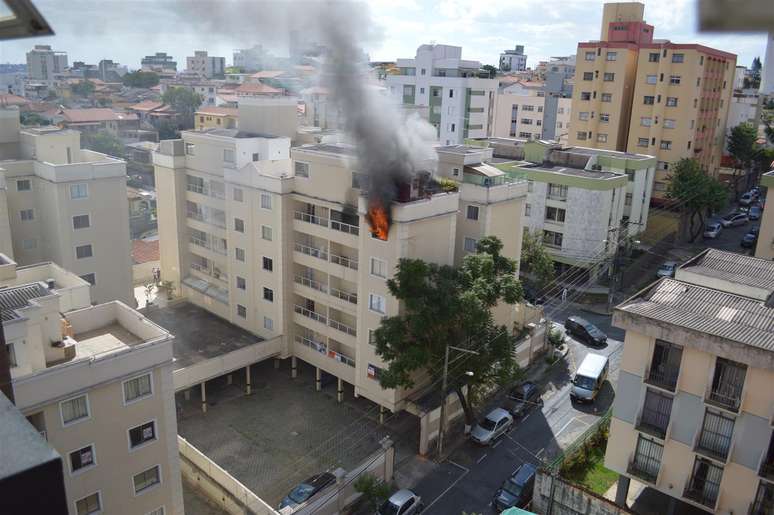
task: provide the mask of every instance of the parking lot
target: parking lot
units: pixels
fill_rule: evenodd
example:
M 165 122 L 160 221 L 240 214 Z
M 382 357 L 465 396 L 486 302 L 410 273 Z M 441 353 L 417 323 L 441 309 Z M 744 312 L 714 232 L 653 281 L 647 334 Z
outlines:
M 244 396 L 244 374 L 234 373 L 231 385 L 225 376 L 207 383 L 207 413 L 201 412 L 201 399 L 198 389 L 192 389 L 188 401 L 182 393 L 177 394 L 179 434 L 267 502 L 275 506 L 291 488 L 311 475 L 340 467 L 349 470 L 379 448 L 381 439 L 389 435 L 419 435 L 417 418 L 405 413 L 390 417 L 385 425 L 378 425 L 378 413 L 374 404 L 364 398 L 354 399 L 352 387 L 345 388 L 345 399 L 341 404 L 336 401 L 335 382 L 324 386 L 321 392 L 314 391 L 314 368 L 299 361 L 299 376 L 291 379 L 289 360 L 280 363 L 280 369 L 274 369 L 274 359 L 251 366 L 253 394 Z M 396 450 L 399 456 L 416 452 L 417 444 L 409 438 L 401 438 Z

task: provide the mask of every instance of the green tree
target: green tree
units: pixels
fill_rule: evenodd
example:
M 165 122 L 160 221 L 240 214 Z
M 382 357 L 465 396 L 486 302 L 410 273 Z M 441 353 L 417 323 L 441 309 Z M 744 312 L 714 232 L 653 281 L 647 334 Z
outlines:
M 372 474 L 368 473 L 363 473 L 357 478 L 353 484 L 355 491 L 361 493 L 369 509 L 373 512 L 377 511 L 380 506 L 388 497 L 390 493 L 390 486 L 376 477 Z
M 20 112 L 20 121 L 21 125 L 32 126 L 46 125 L 50 125 L 50 121 L 37 113 L 31 112 Z
M 750 70 L 751 72 L 751 76 L 750 87 L 758 89 L 760 86 L 762 65 L 760 57 L 756 56 L 753 60 Z
M 147 72 L 139 70 L 137 71 L 125 74 L 122 79 L 123 84 L 128 87 L 145 88 L 150 88 L 158 85 L 160 79 L 158 74 L 154 72 Z
M 746 178 L 752 171 L 753 161 L 760 149 L 756 142 L 757 138 L 757 128 L 749 123 L 743 123 L 732 128 L 728 141 L 727 147 L 730 155 L 735 159 L 736 165 L 732 178 L 733 188 L 733 193 L 735 197 L 739 194 L 738 190 L 739 183 L 742 178 Z
M 481 69 L 489 74 L 489 78 L 492 78 L 496 77 L 498 70 L 495 66 L 487 64 L 481 67 Z
M 162 97 L 162 101 L 166 104 L 170 105 L 178 114 L 180 118 L 180 128 L 193 128 L 194 124 L 194 116 L 196 111 L 202 102 L 202 97 L 190 89 L 183 87 L 172 87 L 165 92 Z
M 537 288 L 542 289 L 553 280 L 555 276 L 555 272 L 553 260 L 544 245 L 542 236 L 539 231 L 528 231 L 524 233 L 522 241 L 520 271 L 529 277 L 529 282 L 533 283 Z
M 225 73 L 228 74 L 245 73 L 245 72 L 243 68 L 238 66 L 231 66 L 225 68 Z
M 118 138 L 111 133 L 105 131 L 101 131 L 93 134 L 84 134 L 82 138 L 82 143 L 84 148 L 119 158 L 124 158 L 124 146 Z
M 707 175 L 696 160 L 683 158 L 673 168 L 667 193 L 667 197 L 674 200 L 678 203 L 681 212 L 679 233 L 682 240 L 693 242 L 702 233 L 704 226 L 704 217 L 708 211 L 713 212 L 723 208 L 727 200 L 727 193 L 725 187 L 716 179 Z
M 95 90 L 95 86 L 93 82 L 86 80 L 72 85 L 71 90 L 74 95 L 85 97 L 91 96 Z
M 443 362 L 447 344 L 474 350 L 478 354 L 466 354 L 449 369 L 448 381 L 449 391 L 455 391 L 463 407 L 468 424 L 473 424 L 475 417 L 469 398 L 478 389 L 484 389 L 512 380 L 519 371 L 513 356 L 514 337 L 505 328 L 494 323 L 491 311 L 498 303 L 515 304 L 522 299 L 522 287 L 516 276 L 516 262 L 499 254 L 503 244 L 495 237 L 485 237 L 478 244 L 477 253 L 466 256 L 459 268 L 427 262 L 417 259 L 401 259 L 393 278 L 387 282 L 390 293 L 402 303 L 402 314 L 384 318 L 374 334 L 376 353 L 389 365 L 380 375 L 380 385 L 385 388 L 412 388 L 418 376 L 425 374 L 436 384 L 440 384 L 443 371 Z M 469 388 L 468 398 L 464 395 L 463 388 L 466 384 Z
M 178 125 L 172 120 L 168 119 L 164 119 L 159 122 L 157 127 L 159 134 L 159 140 L 170 139 L 179 139 L 179 134 Z

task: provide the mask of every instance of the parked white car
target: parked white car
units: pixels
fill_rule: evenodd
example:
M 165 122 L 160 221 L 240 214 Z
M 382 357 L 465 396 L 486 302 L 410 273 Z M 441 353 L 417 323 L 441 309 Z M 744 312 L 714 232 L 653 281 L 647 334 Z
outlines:
M 473 442 L 483 445 L 490 445 L 512 427 L 513 421 L 513 417 L 507 410 L 500 408 L 496 408 L 489 413 L 484 419 L 475 426 L 471 432 L 470 437 Z
M 412 491 L 408 489 L 401 489 L 393 494 L 378 510 L 377 515 L 412 515 L 420 513 L 424 507 L 420 497 Z
M 723 227 L 721 223 L 717 222 L 713 222 L 706 225 L 703 235 L 704 238 L 716 239 L 722 230 Z

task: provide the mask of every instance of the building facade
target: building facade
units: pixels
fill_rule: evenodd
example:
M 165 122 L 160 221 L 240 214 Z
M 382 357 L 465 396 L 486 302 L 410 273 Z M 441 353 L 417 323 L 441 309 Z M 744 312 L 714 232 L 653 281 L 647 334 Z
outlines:
M 33 49 L 26 54 L 27 62 L 27 75 L 28 79 L 44 81 L 50 82 L 54 80 L 56 74 L 64 73 L 68 65 L 67 52 L 53 51 L 50 45 L 35 45 Z
M 483 138 L 491 135 L 498 84 L 497 79 L 481 78 L 480 74 L 481 62 L 461 59 L 462 47 L 432 44 L 420 45 L 414 59 L 398 59 L 396 64 L 400 71 L 400 75 L 387 75 L 386 84 L 392 96 L 402 104 L 428 107 L 428 121 L 436 128 L 438 139 L 442 145 L 462 144 L 466 138 Z
M 104 512 L 170 514 L 183 514 L 183 504 L 177 441 L 176 415 L 172 377 L 172 335 L 120 301 L 91 305 L 88 282 L 52 263 L 17 268 L 10 258 L 0 254 L 0 303 L 3 309 L 3 327 L 10 357 L 16 406 L 33 426 L 63 458 L 65 491 L 70 515 Z
M 774 32 L 769 32 L 767 40 L 767 44 L 765 57 L 761 75 L 760 93 L 763 95 L 774 95 Z
M 774 311 L 769 301 L 774 290 L 774 262 L 710 248 L 678 268 L 675 279 L 663 278 L 615 308 L 613 324 L 626 332 L 604 466 L 621 474 L 618 499 L 625 499 L 629 478 L 634 478 L 670 498 L 670 512 L 683 502 L 712 513 L 747 513 L 755 515 L 770 513 L 774 507 L 774 443 L 772 435 L 774 364 L 773 337 Z
M 153 55 L 146 56 L 141 59 L 141 69 L 144 71 L 151 71 L 161 73 L 173 73 L 177 71 L 177 63 L 172 56 L 168 55 L 164 52 L 157 52 Z
M 774 209 L 770 208 L 763 210 L 760 226 L 760 230 L 757 244 L 754 256 L 765 259 L 774 260 Z M 774 200 L 774 183 L 774 169 L 762 175 L 760 185 L 766 187 L 766 193 L 767 205 Z
M 207 51 L 195 51 L 193 56 L 186 57 L 186 72 L 195 73 L 204 78 L 210 79 L 215 78 L 224 78 L 225 68 L 225 58 L 221 57 L 209 56 Z
M 527 55 L 524 54 L 524 45 L 516 45 L 515 50 L 506 50 L 500 54 L 499 63 L 499 69 L 504 72 L 513 71 L 523 71 L 527 69 Z
M 550 72 L 545 81 L 521 81 L 501 86 L 498 92 L 495 109 L 493 133 L 494 137 L 555 140 L 567 143 L 570 129 L 572 98 L 572 86 L 558 72 Z

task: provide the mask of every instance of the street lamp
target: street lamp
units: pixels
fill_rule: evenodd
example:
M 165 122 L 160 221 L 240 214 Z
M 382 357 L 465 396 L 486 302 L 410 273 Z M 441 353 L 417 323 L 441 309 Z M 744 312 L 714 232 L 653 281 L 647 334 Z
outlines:
M 447 345 L 445 349 L 444 367 L 443 371 L 442 392 L 438 445 L 438 453 L 439 459 L 442 455 L 443 447 L 443 441 L 445 430 L 445 415 L 447 400 L 448 376 L 448 370 L 450 349 L 463 353 L 478 355 L 479 353 L 473 350 Z M 474 374 L 472 371 L 466 371 L 465 375 L 472 378 Z

